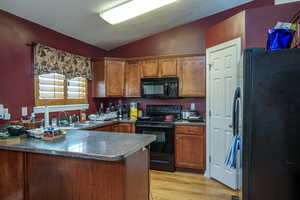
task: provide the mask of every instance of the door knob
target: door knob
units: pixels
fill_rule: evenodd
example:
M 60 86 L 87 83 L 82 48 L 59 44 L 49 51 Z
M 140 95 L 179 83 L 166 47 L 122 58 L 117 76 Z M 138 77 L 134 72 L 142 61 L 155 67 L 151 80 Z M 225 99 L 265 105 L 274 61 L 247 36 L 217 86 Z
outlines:
M 229 128 L 233 128 L 233 125 L 229 125 Z

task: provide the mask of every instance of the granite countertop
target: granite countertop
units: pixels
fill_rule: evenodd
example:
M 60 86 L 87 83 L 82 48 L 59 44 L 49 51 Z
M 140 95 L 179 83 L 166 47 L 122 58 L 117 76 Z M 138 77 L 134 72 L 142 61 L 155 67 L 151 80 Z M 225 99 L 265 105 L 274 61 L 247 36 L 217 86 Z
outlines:
M 116 124 L 121 123 L 136 123 L 136 121 L 134 120 L 113 120 L 109 121 L 91 121 L 87 123 L 88 124 L 82 126 L 76 129 L 87 130 L 92 130 L 97 128 L 101 128 L 102 127 Z M 206 124 L 206 122 L 190 122 L 186 120 L 179 120 L 174 122 L 175 125 L 179 125 L 194 126 L 205 126 Z
M 147 146 L 151 143 L 156 140 L 156 137 L 152 135 L 132 134 L 117 133 L 89 131 L 81 130 L 68 130 L 67 133 L 66 138 L 55 142 L 48 142 L 37 139 L 29 138 L 23 139 L 20 143 L 14 144 L 8 144 L 0 143 L 0 149 L 4 150 L 8 150 L 28 152 L 45 154 L 50 155 L 55 155 L 78 158 L 89 159 L 101 160 L 108 161 L 116 161 L 121 160 L 135 153 L 143 148 Z
M 124 119 L 118 121 L 121 123 L 136 123 L 136 120 Z
M 180 121 L 176 121 L 175 124 L 176 125 L 183 125 L 198 126 L 205 126 L 206 124 L 206 122 L 190 122 L 186 120 L 178 120 Z
M 87 125 L 83 125 L 77 128 L 77 129 L 86 130 L 92 130 L 97 128 L 101 128 L 102 127 L 116 124 L 121 123 L 134 123 L 137 121 L 133 120 L 119 120 L 115 119 L 117 120 L 103 121 L 90 121 L 85 124 Z

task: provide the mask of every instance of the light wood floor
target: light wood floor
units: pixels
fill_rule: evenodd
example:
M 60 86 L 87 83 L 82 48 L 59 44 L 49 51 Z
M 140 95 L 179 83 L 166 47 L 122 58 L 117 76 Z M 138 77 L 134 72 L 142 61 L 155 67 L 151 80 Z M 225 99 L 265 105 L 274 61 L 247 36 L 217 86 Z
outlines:
M 156 171 L 151 171 L 151 192 L 152 200 L 227 200 L 231 199 L 231 195 L 236 195 L 236 192 L 215 181 L 198 174 L 184 173 L 178 172 L 172 173 Z

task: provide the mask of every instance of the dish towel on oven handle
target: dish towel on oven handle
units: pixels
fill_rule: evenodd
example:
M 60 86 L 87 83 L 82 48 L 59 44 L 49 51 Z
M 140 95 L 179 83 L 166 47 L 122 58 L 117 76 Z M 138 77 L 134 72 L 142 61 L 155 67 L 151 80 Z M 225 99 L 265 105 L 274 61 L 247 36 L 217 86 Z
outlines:
M 240 148 L 241 142 L 241 136 L 234 136 L 234 137 L 231 144 L 230 148 L 228 152 L 225 160 L 225 164 L 227 167 L 236 169 L 237 167 L 237 157 L 239 149 L 242 149 Z

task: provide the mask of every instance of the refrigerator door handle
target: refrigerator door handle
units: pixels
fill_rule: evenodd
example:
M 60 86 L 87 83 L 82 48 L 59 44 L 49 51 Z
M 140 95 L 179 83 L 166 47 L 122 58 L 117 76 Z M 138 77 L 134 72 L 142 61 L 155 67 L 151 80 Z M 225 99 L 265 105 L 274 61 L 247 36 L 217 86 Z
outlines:
M 233 101 L 233 106 L 232 110 L 233 108 L 232 120 L 233 136 L 236 136 L 238 133 L 238 124 L 239 118 L 238 120 L 239 115 L 238 117 L 239 107 L 239 99 L 241 96 L 241 90 L 239 86 L 238 88 L 236 88 Z

